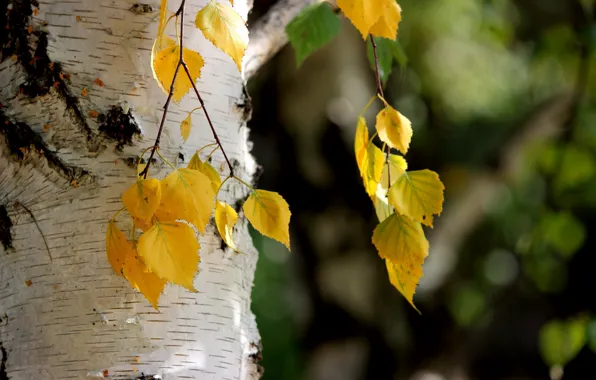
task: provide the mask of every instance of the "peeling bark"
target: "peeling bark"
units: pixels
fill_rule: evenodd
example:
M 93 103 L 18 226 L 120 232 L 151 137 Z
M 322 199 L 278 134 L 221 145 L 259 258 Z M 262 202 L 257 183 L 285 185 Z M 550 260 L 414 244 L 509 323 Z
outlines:
M 199 294 L 168 284 L 160 300 L 160 311 L 154 310 L 141 294 L 113 272 L 105 256 L 105 230 L 109 219 L 121 206 L 120 195 L 136 178 L 135 166 L 141 151 L 153 144 L 165 96 L 154 81 L 149 63 L 152 42 L 157 26 L 158 0 L 134 4 L 126 0 L 103 2 L 80 2 L 11 0 L 0 22 L 9 32 L 0 36 L 2 52 L 0 63 L 0 205 L 0 231 L 1 253 L 14 246 L 14 254 L 0 254 L 0 315 L 7 314 L 0 324 L 0 379 L 82 379 L 92 377 L 127 379 L 259 379 L 260 340 L 249 302 L 257 256 L 249 234 L 247 221 L 242 215 L 235 229 L 236 243 L 245 254 L 239 255 L 222 248 L 213 223 L 200 238 L 200 268 L 194 284 Z M 235 174 L 252 183 L 256 167 L 248 148 L 246 122 L 250 115 L 249 98 L 235 63 L 189 26 L 184 45 L 200 52 L 206 62 L 198 85 L 228 155 L 234 163 Z M 180 121 L 199 103 L 189 94 L 169 112 L 159 152 L 179 167 L 199 148 L 214 141 L 202 115 L 195 114 L 190 138 L 183 144 L 179 130 Z M 233 183 L 220 198 L 232 205 L 248 196 L 248 189 Z M 149 174 L 162 179 L 171 169 L 157 161 Z M 188 13 L 196 13 L 208 0 L 187 0 Z M 249 7 L 246 1 L 236 0 L 233 7 L 246 19 Z M 222 153 L 213 154 L 213 166 L 225 176 Z M 33 218 L 17 210 L 16 202 L 26 206 Z M 172 12 L 180 1 L 170 0 Z M 121 224 L 124 229 L 130 222 L 123 219 Z

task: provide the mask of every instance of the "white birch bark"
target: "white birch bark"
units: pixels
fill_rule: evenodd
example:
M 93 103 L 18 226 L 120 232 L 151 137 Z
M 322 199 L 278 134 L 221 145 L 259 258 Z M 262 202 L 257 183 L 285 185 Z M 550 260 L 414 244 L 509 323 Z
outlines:
M 31 15 L 32 30 L 48 34 L 47 54 L 53 63 L 60 64 L 67 88 L 77 100 L 74 106 L 55 87 L 43 96 L 25 96 L 18 89 L 28 79 L 21 61 L 5 58 L 0 64 L 0 101 L 7 126 L 29 128 L 46 144 L 46 152 L 33 145 L 20 150 L 24 158 L 15 157 L 15 146 L 24 144 L 8 132 L 0 133 L 0 203 L 8 212 L 13 249 L 0 249 L 0 379 L 80 379 L 106 376 L 117 379 L 155 378 L 172 379 L 257 379 L 261 371 L 255 359 L 260 356 L 258 332 L 249 303 L 257 257 L 242 214 L 236 230 L 236 240 L 244 255 L 221 249 L 221 242 L 212 224 L 201 238 L 201 260 L 195 282 L 197 294 L 169 284 L 159 300 L 159 312 L 110 267 L 105 254 L 105 233 L 108 219 L 121 207 L 120 195 L 135 179 L 135 169 L 128 165 L 144 149 L 153 144 L 165 97 L 151 75 L 150 54 L 159 14 L 159 0 L 146 0 L 142 9 L 131 0 L 47 0 L 39 4 L 39 13 Z M 242 77 L 233 61 L 211 45 L 194 26 L 194 16 L 208 0 L 187 0 L 185 46 L 200 52 L 205 61 L 198 87 L 229 157 L 239 163 L 235 173 L 250 182 L 255 166 L 248 147 Z M 170 162 L 184 167 L 196 149 L 214 141 L 202 112 L 193 113 L 193 128 L 187 143 L 181 141 L 179 126 L 188 111 L 198 106 L 197 98 L 188 94 L 179 105 L 171 104 L 160 150 Z M 128 108 L 143 134 L 134 138 L 134 145 L 116 149 L 116 142 L 99 131 L 100 123 L 94 113 L 106 114 L 112 106 Z M 249 193 L 241 187 L 232 184 L 223 197 L 232 204 Z M 159 179 L 166 175 L 169 167 L 158 162 L 150 172 Z M 247 0 L 234 0 L 234 8 L 246 19 L 248 8 Z M 214 165 L 224 176 L 227 171 L 220 151 L 214 155 Z M 175 11 L 180 1 L 170 0 L 170 11 Z M 26 0 L 10 0 L 9 9 L 14 7 Z M 29 41 L 35 45 L 35 32 Z M 50 248 L 48 253 L 42 235 Z M 18 202 L 31 211 L 33 217 Z

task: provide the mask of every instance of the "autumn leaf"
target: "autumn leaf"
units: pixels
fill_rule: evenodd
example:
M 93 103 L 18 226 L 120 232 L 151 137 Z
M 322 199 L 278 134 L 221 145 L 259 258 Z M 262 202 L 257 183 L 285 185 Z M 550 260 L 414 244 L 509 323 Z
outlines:
M 124 277 L 129 281 L 133 288 L 139 290 L 152 305 L 156 309 L 158 309 L 158 299 L 164 288 L 167 281 L 161 278 L 149 270 L 139 257 L 136 251 L 129 242 L 130 246 L 130 254 L 126 258 L 123 269 Z
M 218 48 L 231 57 L 238 66 L 240 72 L 242 69 L 242 62 L 248 43 L 248 30 L 243 19 L 233 8 L 226 4 L 213 1 L 210 1 L 207 5 L 198 12 L 195 22 L 196 27 L 202 31 L 204 36 Z
M 161 278 L 182 286 L 192 291 L 196 291 L 193 284 L 194 277 L 198 270 L 199 256 L 198 251 L 200 247 L 193 230 L 186 224 L 179 222 L 163 222 L 159 221 L 138 239 L 138 252 L 145 264 L 151 271 Z
M 114 221 L 109 221 L 106 234 L 106 251 L 108 260 L 117 275 L 122 276 L 122 270 L 129 248 L 128 242 L 125 236 L 119 228 L 115 225 Z
M 361 173 L 363 173 L 363 166 L 367 152 L 369 141 L 369 135 L 367 126 L 364 117 L 360 116 L 357 124 L 354 145 L 355 154 L 358 167 Z
M 391 0 L 382 15 L 379 19 L 371 28 L 369 32 L 374 36 L 387 38 L 391 40 L 396 40 L 397 33 L 398 29 L 398 25 L 401 20 L 401 8 L 395 0 Z
M 197 153 L 195 153 L 191 159 L 187 167 L 189 169 L 197 170 L 204 174 L 208 177 L 210 181 L 215 194 L 216 194 L 222 182 L 219 174 L 213 166 L 206 162 L 202 162 Z
M 395 183 L 398 178 L 406 171 L 408 166 L 406 161 L 403 156 L 395 155 L 391 154 L 387 163 L 383 167 L 382 173 L 380 181 L 381 187 L 386 191 L 391 185 Z
M 132 217 L 133 223 L 135 227 L 145 232 L 146 231 L 152 227 L 155 223 L 155 219 L 154 218 L 148 219 L 141 219 L 134 217 Z
M 215 211 L 215 220 L 218 231 L 220 235 L 226 244 L 236 251 L 237 249 L 232 236 L 233 228 L 236 223 L 238 219 L 238 215 L 236 211 L 228 204 L 223 202 L 217 201 Z
M 243 206 L 244 213 L 246 217 L 257 231 L 264 235 L 281 242 L 290 250 L 289 224 L 291 215 L 288 204 L 278 193 L 258 189 L 253 191 Z
M 173 221 L 179 219 L 183 219 L 196 226 L 201 233 L 205 233 L 205 228 L 211 215 L 214 206 L 215 194 L 211 185 L 209 178 L 199 171 L 186 168 L 176 169 L 161 181 L 162 191 L 161 203 L 155 213 L 155 215 L 160 222 L 167 221 Z
M 192 126 L 191 116 L 190 112 L 187 117 L 181 122 L 180 129 L 181 135 L 185 143 L 190 134 Z
M 439 215 L 442 211 L 444 185 L 440 180 L 438 174 L 432 171 L 426 169 L 422 170 L 409 172 L 404 172 L 389 189 L 388 198 L 390 203 L 398 212 L 426 225 L 432 227 L 433 225 L 433 214 Z
M 180 55 L 180 46 L 173 40 L 168 37 L 158 37 L 155 41 L 152 51 L 151 65 L 154 76 L 164 93 L 169 94 L 171 85 L 178 66 Z M 190 72 L 193 82 L 195 82 L 200 76 L 204 61 L 199 53 L 186 48 L 183 48 L 183 58 Z M 179 68 L 174 86 L 173 97 L 178 103 L 192 87 L 192 83 L 182 68 Z
M 392 107 L 388 105 L 376 115 L 376 127 L 380 139 L 392 148 L 400 150 L 403 154 L 407 153 L 413 132 L 412 131 L 411 124 L 409 120 Z
M 377 186 L 381 178 L 383 168 L 385 160 L 385 154 L 377 147 L 374 144 L 370 143 L 367 148 L 363 163 L 363 172 L 361 172 L 365 189 L 368 195 L 372 198 L 377 190 Z
M 134 217 L 143 220 L 147 220 L 151 218 L 158 207 L 161 199 L 161 188 L 159 180 L 154 178 L 144 179 L 139 179 L 124 192 L 122 196 L 122 202 L 130 214 Z
M 428 255 L 428 250 L 429 246 L 420 224 L 404 216 L 394 213 L 377 226 L 373 233 L 372 241 L 378 251 L 381 258 L 385 259 L 391 283 L 401 292 L 414 308 L 413 297 L 417 285 L 423 274 L 422 267 L 424 260 Z
M 395 0 L 338 0 L 337 5 L 360 32 L 365 40 L 367 38 L 370 30 L 378 21 L 385 11 L 389 3 Z

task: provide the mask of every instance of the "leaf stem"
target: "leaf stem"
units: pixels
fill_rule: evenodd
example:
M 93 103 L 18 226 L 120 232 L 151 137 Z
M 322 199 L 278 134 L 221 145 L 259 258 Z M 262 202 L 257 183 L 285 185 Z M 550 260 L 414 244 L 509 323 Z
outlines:
M 387 102 L 385 101 L 384 96 L 380 74 L 379 63 L 377 53 L 377 47 L 376 43 L 372 34 L 369 35 L 372 47 L 375 66 L 375 70 L 377 90 L 377 95 L 381 97 L 387 107 Z M 389 165 L 390 149 L 391 149 L 388 144 L 386 147 L 386 164 Z M 391 184 L 390 175 L 390 168 L 388 168 L 388 183 Z
M 243 184 L 247 187 L 253 192 L 255 192 L 255 189 L 250 185 L 244 181 L 237 177 L 233 175 L 231 175 L 229 176 L 235 179 L 239 182 Z

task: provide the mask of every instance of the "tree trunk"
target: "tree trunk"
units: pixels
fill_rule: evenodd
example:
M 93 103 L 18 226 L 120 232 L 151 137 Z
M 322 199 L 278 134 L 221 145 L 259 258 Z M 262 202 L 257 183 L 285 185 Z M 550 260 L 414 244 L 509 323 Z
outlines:
M 152 76 L 150 57 L 159 15 L 159 0 L 142 4 L 127 0 L 96 0 L 62 1 L 10 0 L 0 16 L 2 52 L 0 67 L 0 279 L 0 379 L 83 379 L 87 377 L 189 379 L 257 379 L 260 375 L 260 341 L 253 314 L 250 309 L 250 296 L 257 256 L 242 214 L 236 229 L 236 242 L 245 254 L 236 254 L 223 246 L 212 223 L 200 240 L 201 261 L 195 283 L 198 294 L 169 284 L 160 298 L 158 312 L 124 279 L 115 275 L 105 255 L 105 233 L 108 220 L 121 207 L 120 194 L 135 181 L 137 159 L 142 150 L 153 145 L 166 96 L 158 87 Z M 208 42 L 194 26 L 194 16 L 207 0 L 187 0 L 185 46 L 200 52 L 206 62 L 198 86 L 226 151 L 236 167 L 235 173 L 250 182 L 255 169 L 247 142 L 248 97 L 245 93 L 243 79 L 234 62 Z M 178 104 L 171 105 L 159 151 L 171 162 L 184 167 L 196 149 L 214 141 L 202 112 L 194 112 L 191 136 L 184 144 L 178 127 L 188 111 L 198 106 L 197 98 L 189 94 Z M 231 185 L 223 197 L 233 205 L 247 197 L 247 189 Z M 156 161 L 150 174 L 161 179 L 168 171 L 168 166 Z M 234 8 L 246 19 L 250 4 L 245 0 L 234 0 Z M 224 175 L 223 157 L 219 151 L 214 156 L 214 166 Z M 180 1 L 170 0 L 169 11 L 176 11 Z

